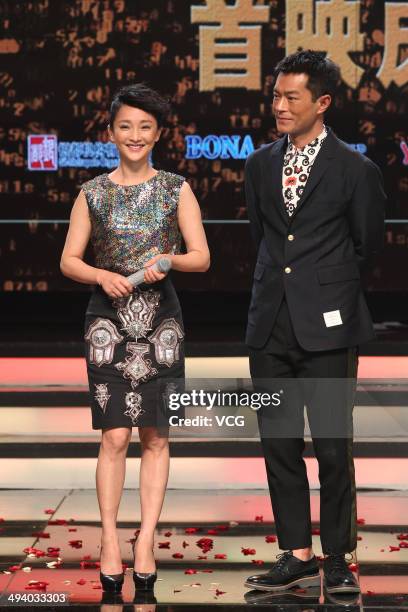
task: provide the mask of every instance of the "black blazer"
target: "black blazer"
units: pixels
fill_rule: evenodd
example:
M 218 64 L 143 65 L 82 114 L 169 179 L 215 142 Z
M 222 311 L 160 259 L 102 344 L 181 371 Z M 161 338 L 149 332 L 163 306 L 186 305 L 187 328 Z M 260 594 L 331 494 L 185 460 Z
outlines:
M 282 194 L 282 167 L 287 145 L 287 136 L 257 150 L 248 157 L 245 168 L 245 186 L 248 211 L 252 233 L 258 250 L 247 326 L 246 343 L 253 348 L 262 348 L 270 334 L 283 296 L 285 295 L 297 340 L 304 349 L 311 351 L 329 350 L 357 345 L 374 338 L 374 330 L 361 286 L 360 271 L 367 259 L 381 249 L 383 241 L 385 196 L 381 171 L 371 160 L 355 151 L 338 139 L 330 129 L 315 160 L 303 193 L 292 216 L 288 218 Z

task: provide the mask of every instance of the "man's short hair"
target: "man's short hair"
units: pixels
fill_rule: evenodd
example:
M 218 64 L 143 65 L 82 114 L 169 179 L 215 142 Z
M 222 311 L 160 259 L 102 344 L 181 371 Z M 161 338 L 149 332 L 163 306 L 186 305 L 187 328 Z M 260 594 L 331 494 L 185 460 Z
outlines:
M 326 57 L 324 53 L 311 50 L 302 50 L 287 56 L 277 64 L 274 71 L 275 79 L 281 73 L 287 74 L 291 73 L 308 75 L 307 87 L 311 92 L 313 101 L 323 95 L 328 94 L 333 98 L 335 94 L 337 86 L 341 78 L 341 74 L 339 66 Z

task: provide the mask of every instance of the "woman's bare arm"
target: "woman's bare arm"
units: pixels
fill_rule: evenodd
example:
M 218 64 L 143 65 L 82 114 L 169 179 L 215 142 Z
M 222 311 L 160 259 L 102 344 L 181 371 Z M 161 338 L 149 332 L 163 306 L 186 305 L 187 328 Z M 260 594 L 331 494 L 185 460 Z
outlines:
M 89 284 L 97 284 L 101 285 L 105 292 L 112 297 L 128 296 L 134 288 L 124 276 L 88 265 L 83 260 L 84 254 L 90 238 L 91 232 L 91 224 L 88 207 L 85 196 L 82 189 L 74 204 L 71 212 L 69 229 L 67 235 L 65 244 L 61 258 L 60 267 L 62 274 L 78 282 Z

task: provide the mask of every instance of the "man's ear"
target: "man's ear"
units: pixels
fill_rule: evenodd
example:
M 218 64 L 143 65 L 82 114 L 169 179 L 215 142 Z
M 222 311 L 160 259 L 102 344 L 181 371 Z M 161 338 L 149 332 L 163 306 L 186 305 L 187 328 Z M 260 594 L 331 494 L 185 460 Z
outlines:
M 329 94 L 325 94 L 321 96 L 320 96 L 318 100 L 319 104 L 319 108 L 318 113 L 319 114 L 325 113 L 327 111 L 331 104 L 332 100 L 331 96 Z

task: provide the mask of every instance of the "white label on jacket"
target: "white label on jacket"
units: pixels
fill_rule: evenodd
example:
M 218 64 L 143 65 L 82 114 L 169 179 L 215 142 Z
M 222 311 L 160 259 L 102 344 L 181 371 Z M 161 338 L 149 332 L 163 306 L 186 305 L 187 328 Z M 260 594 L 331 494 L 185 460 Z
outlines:
M 326 327 L 330 327 L 340 325 L 343 323 L 341 317 L 339 309 L 334 311 L 331 311 L 323 313 L 324 320 L 326 325 Z

